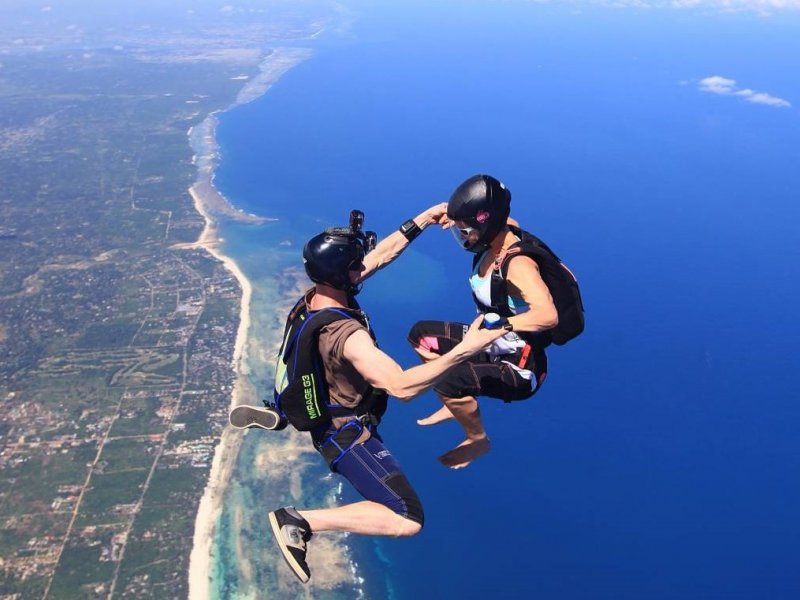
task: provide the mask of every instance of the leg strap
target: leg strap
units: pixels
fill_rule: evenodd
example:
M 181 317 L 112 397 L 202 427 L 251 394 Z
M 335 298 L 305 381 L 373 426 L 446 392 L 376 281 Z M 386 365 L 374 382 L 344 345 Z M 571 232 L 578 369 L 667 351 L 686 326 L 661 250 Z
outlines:
M 364 430 L 364 425 L 358 420 L 351 420 L 339 429 L 332 432 L 328 435 L 317 445 L 317 449 L 322 455 L 329 467 L 334 470 L 336 465 L 341 459 L 353 446 Z

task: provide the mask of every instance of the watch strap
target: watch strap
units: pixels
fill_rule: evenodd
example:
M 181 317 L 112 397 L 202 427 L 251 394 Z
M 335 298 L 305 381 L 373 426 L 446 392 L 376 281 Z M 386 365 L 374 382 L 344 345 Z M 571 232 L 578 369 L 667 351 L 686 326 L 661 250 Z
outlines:
M 422 232 L 422 228 L 419 227 L 413 219 L 409 219 L 402 224 L 399 229 L 400 232 L 407 240 L 409 242 L 413 241 Z

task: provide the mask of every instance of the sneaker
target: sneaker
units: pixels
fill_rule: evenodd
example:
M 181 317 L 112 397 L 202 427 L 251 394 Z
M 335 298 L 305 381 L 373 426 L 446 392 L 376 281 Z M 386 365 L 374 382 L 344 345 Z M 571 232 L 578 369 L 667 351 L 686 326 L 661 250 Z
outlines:
M 306 583 L 310 578 L 310 571 L 306 561 L 306 543 L 312 536 L 309 524 L 293 507 L 285 507 L 269 513 L 269 520 L 275 538 L 286 562 L 301 582 Z
M 270 430 L 280 430 L 286 427 L 287 422 L 274 407 L 260 407 L 248 405 L 240 405 L 233 408 L 229 414 L 229 421 L 231 425 L 239 429 L 252 428 L 260 428 Z

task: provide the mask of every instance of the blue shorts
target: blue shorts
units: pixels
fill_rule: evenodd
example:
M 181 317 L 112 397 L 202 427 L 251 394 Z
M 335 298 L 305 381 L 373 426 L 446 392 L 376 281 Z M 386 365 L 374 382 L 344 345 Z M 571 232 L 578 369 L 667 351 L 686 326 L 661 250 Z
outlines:
M 344 454 L 334 467 L 334 471 L 345 477 L 365 499 L 384 505 L 394 512 L 421 525 L 424 525 L 424 514 L 420 500 L 404 474 L 399 464 L 378 438 L 374 435 L 364 443 L 355 445 Z

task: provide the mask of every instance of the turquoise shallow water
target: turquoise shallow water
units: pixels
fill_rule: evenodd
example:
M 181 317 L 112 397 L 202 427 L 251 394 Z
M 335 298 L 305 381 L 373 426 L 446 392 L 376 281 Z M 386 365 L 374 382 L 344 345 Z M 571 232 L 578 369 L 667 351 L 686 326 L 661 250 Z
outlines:
M 348 37 L 325 37 L 314 44 L 315 57 L 291 70 L 263 98 L 222 115 L 218 135 L 222 150 L 217 185 L 239 208 L 280 219 L 263 227 L 222 224 L 226 250 L 254 282 L 254 326 L 264 335 L 274 322 L 282 268 L 299 264 L 301 243 L 323 227 L 343 223 L 351 207 L 365 210 L 368 226 L 383 235 L 430 204 L 446 198 L 457 183 L 477 171 L 491 172 L 509 184 L 514 217 L 553 246 L 579 276 L 587 308 L 587 331 L 579 340 L 550 352 L 551 373 L 546 386 L 532 401 L 511 405 L 484 401 L 482 411 L 493 443 L 492 452 L 462 472 L 446 472 L 434 459 L 461 439 L 451 424 L 427 431 L 414 424 L 438 402 L 430 393 L 408 405 L 393 404 L 381 430 L 426 505 L 425 532 L 411 540 L 350 539 L 369 598 L 483 597 L 510 594 L 547 598 L 795 598 L 800 592 L 795 546 L 800 535 L 797 422 L 795 339 L 800 323 L 792 304 L 797 295 L 798 143 L 797 112 L 699 91 L 698 79 L 718 74 L 800 104 L 800 84 L 787 74 L 797 72 L 797 14 L 770 19 L 680 11 L 573 11 L 545 4 L 471 3 L 456 16 L 445 9 L 417 8 L 398 15 L 362 8 Z M 369 281 L 360 299 L 371 315 L 383 348 L 406 367 L 416 363 L 404 336 L 418 318 L 468 319 L 473 312 L 467 286 L 469 259 L 444 232 L 426 232 L 395 265 Z M 264 447 L 246 444 L 223 521 L 226 528 L 240 509 L 257 532 L 257 512 L 284 500 L 287 492 L 250 469 Z M 269 542 L 253 536 L 249 576 L 230 544 L 244 534 L 222 529 L 217 582 L 231 593 L 252 577 L 278 597 L 295 597 L 297 589 L 272 590 Z M 311 506 L 337 485 L 319 468 L 310 470 L 303 487 Z M 264 365 L 252 373 L 266 393 L 270 370 Z

